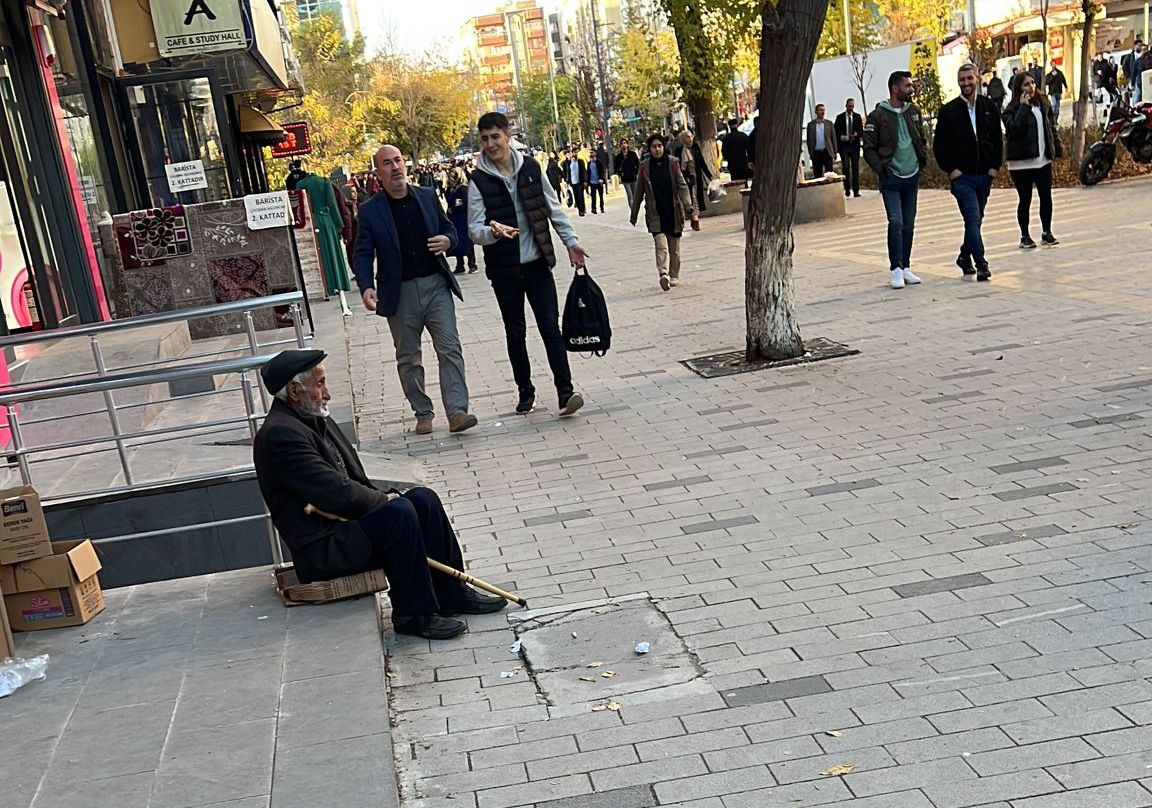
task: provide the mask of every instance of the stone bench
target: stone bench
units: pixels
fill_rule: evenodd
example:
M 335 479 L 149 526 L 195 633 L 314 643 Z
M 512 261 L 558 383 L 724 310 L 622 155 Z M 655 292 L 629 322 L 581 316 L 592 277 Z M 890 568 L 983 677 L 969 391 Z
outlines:
M 847 215 L 843 193 L 843 178 L 838 176 L 826 176 L 822 178 L 802 181 L 797 185 L 794 222 L 798 224 L 841 218 Z M 741 190 L 742 209 L 745 229 L 747 228 L 750 189 Z

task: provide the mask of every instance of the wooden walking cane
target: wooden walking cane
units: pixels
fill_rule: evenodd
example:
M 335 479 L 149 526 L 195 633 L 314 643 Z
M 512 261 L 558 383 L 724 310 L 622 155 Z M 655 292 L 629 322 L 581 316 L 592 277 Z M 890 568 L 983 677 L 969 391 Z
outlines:
M 529 607 L 526 600 L 512 593 L 506 591 L 475 577 L 430 558 L 425 558 L 429 567 L 442 573 L 450 576 L 462 582 L 496 595 L 525 608 Z M 333 521 L 343 522 L 348 520 L 342 517 L 320 510 L 311 504 L 307 504 L 304 510 L 306 514 L 322 516 Z

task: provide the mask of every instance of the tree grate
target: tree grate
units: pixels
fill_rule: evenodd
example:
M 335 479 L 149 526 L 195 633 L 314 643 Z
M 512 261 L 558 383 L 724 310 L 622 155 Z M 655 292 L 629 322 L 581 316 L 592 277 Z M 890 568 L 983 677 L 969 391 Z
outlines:
M 805 341 L 805 352 L 802 356 L 790 359 L 777 361 L 765 360 L 747 361 L 744 350 L 728 351 L 685 360 L 681 360 L 683 365 L 704 378 L 715 378 L 750 372 L 788 367 L 859 354 L 859 350 L 823 337 L 817 337 Z

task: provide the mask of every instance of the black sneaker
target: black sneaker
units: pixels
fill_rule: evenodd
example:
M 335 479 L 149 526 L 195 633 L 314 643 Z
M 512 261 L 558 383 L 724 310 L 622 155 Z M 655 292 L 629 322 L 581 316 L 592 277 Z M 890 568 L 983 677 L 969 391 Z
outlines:
M 1037 245 L 1031 238 L 1030 236 L 1024 236 L 1020 239 L 1019 248 L 1022 249 L 1036 249 Z
M 559 416 L 568 416 L 577 412 L 585 403 L 582 395 L 578 392 L 574 392 L 561 399 Z
M 977 270 L 976 276 L 976 280 L 981 282 L 988 281 L 991 279 L 992 274 L 986 266 Z
M 516 413 L 525 414 L 531 413 L 534 409 L 535 397 L 533 392 L 529 393 L 521 393 L 519 401 L 516 407 Z
M 1058 239 L 1052 234 L 1050 232 L 1042 234 L 1041 242 L 1046 246 L 1052 246 L 1056 245 L 1060 243 Z
M 955 263 L 962 271 L 964 277 L 969 280 L 976 274 L 976 270 L 974 267 L 970 258 L 966 258 L 961 256 L 956 259 Z

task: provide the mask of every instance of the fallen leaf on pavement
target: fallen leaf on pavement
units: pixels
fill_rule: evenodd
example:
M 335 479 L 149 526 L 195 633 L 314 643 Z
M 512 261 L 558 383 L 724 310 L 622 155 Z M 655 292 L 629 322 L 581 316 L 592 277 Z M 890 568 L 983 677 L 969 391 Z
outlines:
M 1120 525 L 1120 529 L 1125 530 L 1129 530 L 1137 527 L 1139 523 L 1132 522 L 1134 523 L 1128 523 Z
M 622 706 L 619 702 L 612 701 L 606 705 L 608 710 L 615 711 L 619 711 Z
M 605 711 L 608 709 L 607 705 L 601 704 L 597 704 L 599 705 L 595 705 L 591 708 L 593 712 L 598 712 Z
M 828 777 L 833 777 L 842 776 L 852 772 L 855 768 L 855 765 L 851 763 L 847 763 L 843 764 L 839 764 L 827 770 L 820 772 L 821 776 Z
M 594 682 L 597 680 L 593 677 L 581 676 L 583 677 L 579 677 L 580 681 L 589 682 Z
M 826 735 L 833 737 L 842 737 L 842 732 L 838 730 L 833 730 L 828 732 L 827 730 Z
M 601 673 L 601 677 L 606 678 L 612 678 L 616 675 L 614 671 L 606 671 Z
M 596 668 L 601 667 L 603 663 L 599 661 L 594 661 L 587 664 L 586 667 L 591 669 L 592 668 Z

